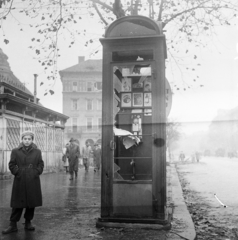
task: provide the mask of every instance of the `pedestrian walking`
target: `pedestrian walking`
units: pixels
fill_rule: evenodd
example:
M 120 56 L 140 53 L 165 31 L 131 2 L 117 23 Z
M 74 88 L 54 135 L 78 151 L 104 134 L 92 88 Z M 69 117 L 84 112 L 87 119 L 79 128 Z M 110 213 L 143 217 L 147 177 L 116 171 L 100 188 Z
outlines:
M 63 156 L 62 157 L 63 165 L 66 171 L 67 174 L 69 172 L 68 168 L 69 170 L 69 162 L 66 154 L 67 148 L 69 145 L 69 143 L 67 143 L 63 149 Z
M 180 155 L 179 156 L 179 160 L 183 162 L 185 158 L 185 154 L 181 151 Z
M 101 149 L 99 145 L 99 144 L 96 143 L 94 146 L 93 152 L 94 162 L 94 172 L 98 171 L 100 170 L 101 158 Z
M 69 166 L 70 180 L 73 180 L 74 178 L 74 173 L 76 179 L 78 175 L 78 159 L 80 155 L 80 151 L 79 144 L 78 144 L 76 139 L 72 138 L 71 137 L 69 146 L 67 147 L 66 154 L 67 157 L 69 162 Z
M 35 207 L 42 206 L 42 198 L 41 185 L 39 175 L 41 175 L 43 171 L 44 165 L 42 158 L 41 150 L 33 143 L 34 137 L 34 133 L 30 131 L 27 131 L 22 133 L 21 137 L 22 141 L 19 146 L 11 151 L 11 155 L 9 164 L 9 168 L 14 177 L 10 206 L 11 206 L 12 210 L 10 218 L 10 223 L 9 227 L 2 231 L 3 234 L 7 234 L 18 231 L 17 224 L 21 217 L 24 207 L 25 209 L 24 217 L 25 219 L 25 230 L 33 231 L 35 228 L 31 222 L 34 216 Z
M 201 153 L 197 152 L 195 154 L 197 162 L 201 161 L 200 160 L 200 154 Z
M 86 141 L 85 146 L 84 148 L 83 146 L 82 152 L 83 158 L 83 162 L 85 169 L 86 173 L 89 169 L 89 160 L 91 156 L 91 155 L 93 152 L 91 147 L 88 141 Z

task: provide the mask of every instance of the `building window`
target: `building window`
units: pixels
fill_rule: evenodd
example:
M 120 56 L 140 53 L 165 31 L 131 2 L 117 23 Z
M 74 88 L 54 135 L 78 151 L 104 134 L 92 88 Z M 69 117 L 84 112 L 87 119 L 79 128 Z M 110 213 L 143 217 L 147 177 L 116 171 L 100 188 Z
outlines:
M 88 82 L 87 85 L 87 91 L 89 92 L 93 91 L 93 83 L 92 82 Z
M 93 110 L 93 100 L 91 99 L 87 99 L 86 102 L 86 110 Z
M 97 82 L 93 84 L 95 85 L 94 86 L 95 90 L 99 91 L 102 90 L 102 82 Z
M 75 132 L 77 132 L 77 118 L 72 118 L 72 130 L 73 134 Z
M 99 100 L 98 98 L 97 103 L 97 110 L 102 110 L 102 100 Z
M 78 91 L 81 92 L 86 92 L 86 82 L 79 82 L 78 85 Z
M 77 91 L 77 82 L 73 82 L 73 86 L 72 90 L 75 91 Z
M 102 127 L 102 118 L 98 118 L 98 129 L 100 130 Z
M 70 82 L 64 82 L 63 87 L 63 91 L 68 92 L 70 91 Z
M 86 119 L 86 125 L 87 131 L 92 131 L 93 127 L 93 118 L 89 117 L 87 118 Z
M 71 110 L 78 110 L 78 99 L 71 99 Z

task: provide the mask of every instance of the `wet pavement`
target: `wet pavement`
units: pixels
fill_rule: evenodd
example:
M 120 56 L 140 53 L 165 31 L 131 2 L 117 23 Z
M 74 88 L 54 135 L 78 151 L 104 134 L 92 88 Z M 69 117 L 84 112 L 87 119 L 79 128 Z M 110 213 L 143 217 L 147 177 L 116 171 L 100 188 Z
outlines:
M 137 239 L 150 240 L 154 239 L 165 240 L 167 239 L 174 240 L 182 239 L 178 235 L 178 230 L 172 227 L 171 231 L 160 230 L 156 230 L 112 228 L 96 228 L 96 222 L 100 215 L 101 177 L 100 172 L 94 173 L 93 168 L 90 168 L 88 174 L 82 169 L 79 170 L 78 178 L 72 181 L 69 180 L 69 175 L 64 172 L 56 173 L 50 173 L 41 175 L 41 181 L 43 197 L 43 206 L 35 209 L 35 216 L 32 222 L 36 229 L 34 232 L 24 231 L 24 220 L 23 215 L 18 225 L 18 232 L 5 235 L 0 234 L 0 240 L 72 240 L 79 239 L 86 240 L 93 239 L 116 240 L 139 240 Z M 10 202 L 12 183 L 13 179 L 0 181 L 0 229 L 1 231 L 8 226 L 11 211 Z M 175 223 L 175 226 L 180 226 L 182 223 Z
M 68 174 L 62 172 L 58 173 L 43 174 L 41 177 L 41 181 L 43 198 L 43 207 L 36 208 L 33 223 L 36 228 L 35 232 L 28 232 L 24 230 L 24 220 L 23 215 L 18 225 L 18 232 L 6 235 L 0 235 L 0 239 L 25 240 L 25 239 L 30 240 L 69 239 L 86 239 L 85 236 L 97 232 L 95 226 L 96 220 L 100 215 L 100 191 L 101 181 L 99 172 L 95 173 L 91 168 L 88 174 L 82 169 L 80 169 L 78 179 L 70 182 Z M 10 180 L 4 180 L 0 181 L 0 228 L 1 230 L 8 226 L 11 209 L 9 205 L 10 203 L 12 180 Z M 86 228 L 81 226 L 86 224 Z

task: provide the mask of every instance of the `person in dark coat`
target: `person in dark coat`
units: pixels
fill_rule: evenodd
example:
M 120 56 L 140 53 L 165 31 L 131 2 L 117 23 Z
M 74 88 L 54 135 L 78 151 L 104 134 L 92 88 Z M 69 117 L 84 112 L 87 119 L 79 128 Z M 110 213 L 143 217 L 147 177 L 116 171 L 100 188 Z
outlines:
M 100 170 L 101 158 L 101 147 L 100 149 L 99 144 L 96 143 L 94 146 L 95 146 L 93 151 L 94 161 L 94 172 L 98 171 Z
M 9 164 L 9 168 L 11 172 L 14 176 L 11 199 L 10 205 L 12 209 L 12 212 L 10 218 L 10 226 L 1 233 L 6 234 L 18 231 L 17 224 L 21 217 L 24 207 L 25 209 L 24 217 L 25 219 L 25 230 L 35 230 L 35 226 L 32 226 L 31 221 L 34 216 L 35 207 L 42 206 L 42 198 L 41 185 L 39 175 L 41 175 L 43 171 L 44 165 L 41 152 L 33 142 L 34 138 L 34 134 L 30 130 L 22 133 L 21 137 L 22 141 L 19 146 L 19 147 L 12 150 Z
M 183 162 L 185 159 L 185 155 L 182 151 L 179 156 L 179 160 Z
M 75 178 L 77 178 L 78 170 L 78 159 L 80 155 L 80 151 L 79 144 L 78 144 L 76 139 L 71 138 L 70 141 L 70 145 L 67 147 L 66 154 L 67 157 L 69 162 L 69 166 L 70 180 L 73 180 L 74 178 L 74 172 L 75 174 Z
M 85 145 L 87 146 L 83 147 L 82 151 L 83 163 L 85 167 L 85 171 L 88 172 L 89 168 L 89 160 L 93 151 L 88 141 L 86 141 Z

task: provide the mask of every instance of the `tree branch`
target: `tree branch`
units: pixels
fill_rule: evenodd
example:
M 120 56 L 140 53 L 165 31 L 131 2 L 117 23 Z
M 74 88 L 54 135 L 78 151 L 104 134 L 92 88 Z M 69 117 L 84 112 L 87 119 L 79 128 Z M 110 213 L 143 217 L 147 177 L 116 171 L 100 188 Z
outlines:
M 14 0 L 12 0 L 10 4 L 9 8 L 6 14 L 2 17 L 0 19 L 3 19 L 11 12 L 13 3 Z
M 163 23 L 163 27 L 165 27 L 165 25 L 166 25 L 171 21 L 179 16 L 184 14 L 193 10 L 195 10 L 199 8 L 201 8 L 201 6 L 207 2 L 211 1 L 209 0 L 207 0 L 201 3 L 195 7 L 191 8 L 176 14 L 171 17 L 170 19 Z
M 158 21 L 162 21 L 162 17 L 163 7 L 164 0 L 161 0 L 161 2 L 159 10 Z
M 107 4 L 99 0 L 90 0 L 91 2 L 96 3 L 111 11 L 113 12 L 113 8 Z
M 97 6 L 95 2 L 93 2 L 93 6 L 95 9 L 100 18 L 104 23 L 106 26 L 108 25 L 107 21 L 104 19 Z

